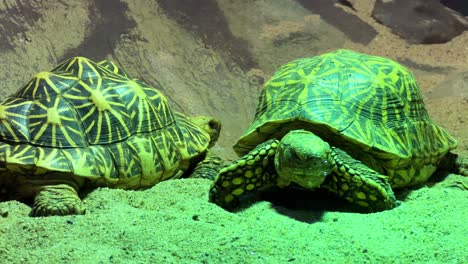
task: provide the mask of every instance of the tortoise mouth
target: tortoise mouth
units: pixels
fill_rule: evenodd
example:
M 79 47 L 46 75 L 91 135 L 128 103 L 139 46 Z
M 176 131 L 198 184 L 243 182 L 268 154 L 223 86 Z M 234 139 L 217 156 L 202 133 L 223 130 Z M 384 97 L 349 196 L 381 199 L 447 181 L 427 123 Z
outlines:
M 314 189 L 320 186 L 324 181 L 329 174 L 330 173 L 324 170 L 318 172 L 309 170 L 301 170 L 299 171 L 297 170 L 292 173 L 291 178 L 290 180 L 303 187 L 309 189 Z

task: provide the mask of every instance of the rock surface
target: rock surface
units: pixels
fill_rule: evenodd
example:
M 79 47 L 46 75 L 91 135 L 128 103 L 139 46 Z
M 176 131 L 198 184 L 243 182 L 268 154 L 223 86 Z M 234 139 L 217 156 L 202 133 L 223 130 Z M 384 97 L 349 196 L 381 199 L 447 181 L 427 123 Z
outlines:
M 468 2 L 464 1 L 456 0 L 441 0 L 440 2 L 444 5 L 457 12 L 464 16 L 468 16 Z
M 430 98 L 438 98 L 451 97 L 462 98 L 468 101 L 468 71 L 464 71 L 449 75 L 446 79 L 439 83 L 432 91 L 428 96 Z
M 393 33 L 405 39 L 410 43 L 432 44 L 437 43 L 444 43 L 459 35 L 466 30 L 466 20 L 441 4 L 438 0 L 414 0 L 410 1 L 402 0 L 377 0 L 372 13 L 372 17 L 382 24 L 390 28 Z M 460 20 L 464 20 L 462 23 Z
M 375 29 L 357 16 L 355 12 L 356 12 L 351 2 L 344 0 L 316 0 L 312 1 L 306 0 L 297 0 L 303 7 L 316 14 L 320 15 L 320 18 L 341 31 L 352 41 L 364 44 L 368 44 L 378 33 Z

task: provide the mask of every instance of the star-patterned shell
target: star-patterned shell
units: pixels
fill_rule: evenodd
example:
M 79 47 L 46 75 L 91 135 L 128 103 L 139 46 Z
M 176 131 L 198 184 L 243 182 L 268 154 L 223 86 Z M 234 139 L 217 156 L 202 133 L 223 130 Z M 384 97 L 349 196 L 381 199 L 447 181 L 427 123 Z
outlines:
M 181 162 L 197 155 L 207 149 L 209 142 L 208 134 L 190 122 L 183 114 L 172 111 L 165 97 L 156 89 L 138 80 L 130 78 L 113 63 L 107 60 L 97 63 L 83 57 L 74 57 L 62 63 L 49 72 L 38 73 L 15 94 L 3 100 L 0 104 L 0 165 L 0 173 L 43 174 L 50 171 L 69 172 L 74 175 L 94 178 L 106 185 L 120 184 L 124 187 L 138 187 L 154 183 L 174 175 Z
M 394 178 L 394 186 L 403 186 L 417 178 L 419 182 L 430 176 L 437 166 L 441 158 L 450 150 L 456 147 L 456 141 L 447 132 L 432 121 L 425 109 L 419 87 L 414 77 L 405 67 L 390 59 L 358 53 L 348 50 L 339 50 L 314 57 L 295 60 L 281 67 L 267 83 L 261 95 L 255 118 L 234 148 L 239 155 L 245 154 L 259 144 L 271 138 L 280 138 L 289 131 L 295 129 L 306 129 L 312 131 L 330 143 L 343 149 L 388 175 Z

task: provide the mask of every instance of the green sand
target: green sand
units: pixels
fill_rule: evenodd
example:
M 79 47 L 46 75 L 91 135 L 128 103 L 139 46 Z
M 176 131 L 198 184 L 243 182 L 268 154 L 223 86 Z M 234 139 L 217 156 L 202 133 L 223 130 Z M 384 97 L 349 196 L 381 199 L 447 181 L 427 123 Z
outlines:
M 229 213 L 207 201 L 210 181 L 198 179 L 175 180 L 163 182 L 146 191 L 129 191 L 106 189 L 98 189 L 90 193 L 84 200 L 89 210 L 82 216 L 32 218 L 28 216 L 30 209 L 27 205 L 14 201 L 0 203 L 4 217 L 0 218 L 0 258 L 3 263 L 468 263 L 468 192 L 449 186 L 457 182 L 468 183 L 467 178 L 451 174 L 445 180 L 430 187 L 424 186 L 411 191 L 400 206 L 392 210 L 370 214 L 290 209 L 282 207 L 273 208 L 271 202 L 261 201 L 238 213 Z

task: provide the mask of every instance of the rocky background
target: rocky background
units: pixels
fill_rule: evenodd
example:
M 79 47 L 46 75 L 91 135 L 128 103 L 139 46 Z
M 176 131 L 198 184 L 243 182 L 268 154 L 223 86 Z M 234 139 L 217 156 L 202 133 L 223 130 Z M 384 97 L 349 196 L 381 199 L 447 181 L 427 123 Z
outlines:
M 189 115 L 208 114 L 220 118 L 225 126 L 217 150 L 224 157 L 234 157 L 231 147 L 253 117 L 258 96 L 263 84 L 279 66 L 293 59 L 312 56 L 339 48 L 347 48 L 366 53 L 390 57 L 409 67 L 415 74 L 427 99 L 427 106 L 434 119 L 445 127 L 460 140 L 460 150 L 467 150 L 468 134 L 467 123 L 468 101 L 468 60 L 467 7 L 458 1 L 383 1 L 288 0 L 278 1 L 244 0 L 240 1 L 218 0 L 157 0 L 119 1 L 115 0 L 77 1 L 43 1 L 9 0 L 0 4 L 0 79 L 2 86 L 0 97 L 13 93 L 35 73 L 49 69 L 71 56 L 85 56 L 95 60 L 110 59 L 116 62 L 132 76 L 143 80 L 161 89 L 172 102 L 173 106 Z
M 421 86 L 428 110 L 435 121 L 444 127 L 459 140 L 458 152 L 468 154 L 468 11 L 466 1 L 446 0 L 313 0 L 127 0 L 63 1 L 41 0 L 6 0 L 0 2 L 0 98 L 14 92 L 37 72 L 47 70 L 70 56 L 85 56 L 95 60 L 110 59 L 116 62 L 129 74 L 161 89 L 175 108 L 189 115 L 206 114 L 218 117 L 223 122 L 223 131 L 215 152 L 230 160 L 235 157 L 231 147 L 253 118 L 258 96 L 264 83 L 280 65 L 300 57 L 308 57 L 341 48 L 392 58 L 407 66 L 415 75 Z M 0 263 L 33 263 L 48 257 L 56 263 L 66 261 L 86 263 L 119 263 L 124 260 L 139 263 L 163 259 L 172 263 L 190 259 L 189 263 L 214 263 L 251 260 L 266 264 L 279 259 L 293 263 L 330 262 L 334 259 L 353 262 L 399 261 L 403 263 L 433 260 L 443 263 L 468 263 L 468 255 L 456 251 L 468 247 L 466 243 L 467 226 L 451 220 L 467 218 L 467 191 L 425 188 L 410 196 L 408 205 L 375 216 L 350 215 L 334 212 L 321 218 L 317 214 L 308 222 L 323 221 L 315 225 L 302 225 L 283 211 L 281 217 L 266 201 L 238 216 L 230 214 L 205 201 L 209 181 L 192 180 L 184 186 L 181 179 L 161 184 L 148 191 L 136 192 L 102 189 L 91 194 L 85 201 L 89 205 L 88 215 L 63 218 L 32 219 L 28 217 L 29 207 L 16 201 L 0 203 Z M 303 240 L 301 251 L 293 244 L 304 234 L 317 241 L 321 239 L 330 243 L 326 248 Z M 403 232 L 402 219 L 420 236 L 410 234 L 405 242 L 400 242 L 399 232 Z M 388 228 L 377 235 L 373 230 L 348 229 L 365 223 L 378 229 L 383 222 Z M 147 225 L 153 225 L 158 221 L 152 243 L 145 237 Z M 389 238 L 393 238 L 395 249 L 392 254 L 384 250 Z M 453 176 L 447 186 L 454 182 L 467 184 L 464 178 Z M 456 241 L 455 230 L 464 235 L 464 244 Z M 280 226 L 291 226 L 296 230 L 289 232 L 279 230 Z M 115 221 L 129 214 L 140 218 Z M 447 248 L 448 239 L 456 244 Z M 154 253 L 142 253 L 143 248 Z M 427 207 L 429 199 L 433 209 Z

